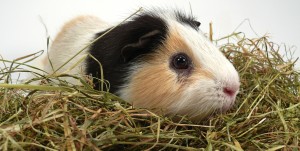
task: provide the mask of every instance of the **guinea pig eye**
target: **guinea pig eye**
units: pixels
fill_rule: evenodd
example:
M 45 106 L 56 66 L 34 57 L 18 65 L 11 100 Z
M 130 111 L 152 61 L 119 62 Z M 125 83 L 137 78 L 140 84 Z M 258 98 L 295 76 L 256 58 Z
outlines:
M 189 58 L 186 54 L 182 53 L 180 53 L 175 55 L 174 55 L 172 59 L 172 67 L 175 69 L 188 69 L 190 66 L 191 62 Z

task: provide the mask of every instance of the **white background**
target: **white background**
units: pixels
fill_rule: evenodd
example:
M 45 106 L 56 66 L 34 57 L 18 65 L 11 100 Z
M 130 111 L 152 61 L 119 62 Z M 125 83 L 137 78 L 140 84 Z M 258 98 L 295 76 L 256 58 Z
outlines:
M 45 50 L 46 46 L 46 32 L 40 18 L 42 19 L 46 26 L 49 34 L 53 40 L 63 23 L 78 15 L 91 14 L 102 18 L 110 22 L 117 22 L 127 17 L 141 6 L 157 6 L 167 8 L 176 8 L 190 12 L 190 4 L 193 13 L 198 19 L 202 23 L 201 28 L 204 32 L 208 32 L 209 22 L 213 22 L 214 32 L 214 38 L 221 37 L 232 33 L 239 24 L 245 19 L 249 19 L 254 30 L 261 36 L 267 34 L 276 42 L 280 44 L 285 43 L 289 46 L 296 45 L 297 49 L 295 54 L 295 58 L 300 56 L 300 1 L 294 0 L 251 0 L 247 1 L 243 0 L 166 0 L 108 0 L 24 0 L 0 0 L 0 55 L 7 59 L 14 59 L 41 50 Z M 251 37 L 256 37 L 248 24 L 244 23 L 238 30 L 244 32 Z

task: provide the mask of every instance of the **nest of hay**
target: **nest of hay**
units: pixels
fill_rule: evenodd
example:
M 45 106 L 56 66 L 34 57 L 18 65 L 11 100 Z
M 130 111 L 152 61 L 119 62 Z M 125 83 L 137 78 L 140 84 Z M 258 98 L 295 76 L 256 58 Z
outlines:
M 13 65 L 1 69 L 0 77 L 3 81 L 0 85 L 0 150 L 151 150 L 211 150 L 215 149 L 224 150 L 275 150 L 279 149 L 290 150 L 300 150 L 300 100 L 300 83 L 299 72 L 294 70 L 295 60 L 292 59 L 291 50 L 287 47 L 275 44 L 266 36 L 260 38 L 250 39 L 246 38 L 243 33 L 235 33 L 215 41 L 222 44 L 220 49 L 234 65 L 240 74 L 241 84 L 240 92 L 237 97 L 236 104 L 228 113 L 215 116 L 199 124 L 194 124 L 184 117 L 175 122 L 168 118 L 157 115 L 145 109 L 135 109 L 116 96 L 107 92 L 93 90 L 88 79 L 81 79 L 72 75 L 60 75 L 79 79 L 85 86 L 78 86 L 57 80 L 57 77 L 49 77 L 39 76 L 34 80 L 41 79 L 47 84 L 41 85 L 19 84 L 10 84 L 10 74 L 16 72 L 30 72 L 22 68 L 33 56 L 31 55 L 14 60 Z M 3 59 L 2 62 L 11 62 Z M 279 52 L 287 52 L 282 54 Z

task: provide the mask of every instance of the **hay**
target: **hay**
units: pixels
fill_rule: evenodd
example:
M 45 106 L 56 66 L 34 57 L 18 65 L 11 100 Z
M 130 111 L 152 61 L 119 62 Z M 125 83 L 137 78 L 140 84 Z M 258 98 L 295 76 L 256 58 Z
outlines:
M 126 150 L 178 150 L 211 150 L 215 149 L 224 150 L 276 150 L 280 149 L 289 150 L 299 150 L 300 136 L 300 97 L 300 83 L 299 72 L 294 70 L 295 62 L 292 58 L 291 49 L 274 43 L 266 36 L 249 40 L 243 33 L 234 33 L 221 39 L 215 40 L 216 43 L 223 43 L 220 48 L 231 62 L 233 63 L 240 74 L 241 82 L 241 90 L 237 97 L 236 106 L 226 114 L 218 115 L 200 123 L 203 125 L 194 124 L 184 117 L 175 122 L 168 118 L 157 115 L 145 109 L 135 109 L 115 95 L 105 92 L 93 90 L 89 78 L 82 78 L 65 74 L 60 76 L 78 79 L 84 86 L 72 85 L 53 76 L 46 77 L 38 76 L 34 80 L 42 80 L 44 85 L 31 85 L 26 83 L 15 85 L 11 84 L 10 74 L 16 72 L 30 72 L 20 67 L 33 59 L 36 55 L 29 55 L 15 60 L 12 66 L 6 66 L 1 69 L 0 77 L 3 81 L 0 85 L 0 98 L 1 102 L 0 115 L 0 150 Z M 2 58 L 0 62 L 11 62 Z M 284 55 L 279 52 L 286 52 Z

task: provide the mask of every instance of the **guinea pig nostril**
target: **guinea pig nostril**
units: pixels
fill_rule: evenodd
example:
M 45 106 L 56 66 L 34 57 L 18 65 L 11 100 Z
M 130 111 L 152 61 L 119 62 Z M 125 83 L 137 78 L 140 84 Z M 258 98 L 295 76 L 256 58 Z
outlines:
M 224 87 L 223 90 L 224 93 L 229 96 L 233 96 L 236 92 L 238 90 L 236 90 L 232 88 L 226 87 Z

